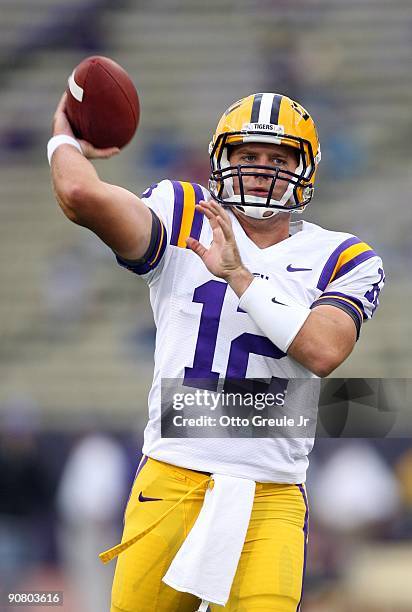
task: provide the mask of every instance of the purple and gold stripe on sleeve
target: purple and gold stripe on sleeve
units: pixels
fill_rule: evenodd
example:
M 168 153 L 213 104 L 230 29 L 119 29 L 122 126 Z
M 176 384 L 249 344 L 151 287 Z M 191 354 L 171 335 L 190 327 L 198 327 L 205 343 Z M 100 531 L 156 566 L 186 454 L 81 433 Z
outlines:
M 357 339 L 359 337 L 361 326 L 363 322 L 367 317 L 361 301 L 355 297 L 338 292 L 331 291 L 323 293 L 311 306 L 311 309 L 321 305 L 332 305 L 346 312 L 353 320 L 355 324 L 357 332 Z
M 157 266 L 161 259 L 163 254 L 166 247 L 167 239 L 166 232 L 163 224 L 161 221 L 160 225 L 160 229 L 158 239 L 152 256 L 149 260 L 134 268 L 133 271 L 139 274 L 145 274 L 153 270 Z
M 205 198 L 202 189 L 198 184 L 186 182 L 173 181 L 174 195 L 174 208 L 170 244 L 183 248 L 187 248 L 186 239 L 190 236 L 198 240 L 201 232 L 203 220 L 203 214 L 196 210 L 195 205 Z
M 370 258 L 375 256 L 376 254 L 369 245 L 361 241 L 357 237 L 353 237 L 346 240 L 335 249 L 328 259 L 319 278 L 317 286 L 321 291 L 325 290 L 328 284 L 346 274 L 363 262 Z
M 362 323 L 367 317 L 364 308 L 361 301 L 355 297 L 338 292 L 330 291 L 322 294 L 312 305 L 312 307 L 319 305 L 327 301 L 329 305 L 334 302 L 337 304 L 341 304 L 344 306 L 349 306 L 356 313 Z
M 152 229 L 150 243 L 146 252 L 142 259 L 133 261 L 125 259 L 116 254 L 116 259 L 121 266 L 139 275 L 143 275 L 155 269 L 161 260 L 167 244 L 167 234 L 163 223 L 152 209 L 150 209 L 152 216 Z

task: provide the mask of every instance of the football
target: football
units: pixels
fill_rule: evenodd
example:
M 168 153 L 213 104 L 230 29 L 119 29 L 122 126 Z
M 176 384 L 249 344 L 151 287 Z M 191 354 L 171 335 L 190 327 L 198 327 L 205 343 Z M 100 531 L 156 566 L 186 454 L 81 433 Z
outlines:
M 85 59 L 74 69 L 68 80 L 66 112 L 70 123 L 76 137 L 87 141 L 97 148 L 117 147 L 122 148 L 129 143 L 136 131 L 140 115 L 140 108 L 138 95 L 135 87 L 128 73 L 116 62 L 106 57 L 100 56 L 93 56 Z

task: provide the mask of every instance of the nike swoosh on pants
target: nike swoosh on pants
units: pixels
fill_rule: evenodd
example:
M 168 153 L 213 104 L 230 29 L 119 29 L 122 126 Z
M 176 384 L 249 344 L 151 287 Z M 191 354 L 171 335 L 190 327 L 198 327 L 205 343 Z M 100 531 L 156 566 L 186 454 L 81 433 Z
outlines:
M 162 501 L 162 498 L 157 498 L 147 497 L 143 496 L 142 491 L 141 491 L 138 498 L 140 502 L 158 501 Z

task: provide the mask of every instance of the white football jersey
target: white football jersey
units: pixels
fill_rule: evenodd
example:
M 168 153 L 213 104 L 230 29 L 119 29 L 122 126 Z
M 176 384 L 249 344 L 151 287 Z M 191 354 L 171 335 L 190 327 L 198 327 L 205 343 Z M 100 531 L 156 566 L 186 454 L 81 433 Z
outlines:
M 275 377 L 291 379 L 315 378 L 314 374 L 276 347 L 268 340 L 247 313 L 238 308 L 239 299 L 225 281 L 212 275 L 198 256 L 186 247 L 186 237 L 193 236 L 208 248 L 212 240 L 212 232 L 208 220 L 195 209 L 195 202 L 211 199 L 207 190 L 196 184 L 165 180 L 145 191 L 142 198 L 161 220 L 161 230 L 148 262 L 128 262 L 117 256 L 119 264 L 145 277 L 150 289 L 150 298 L 157 330 L 153 384 L 149 396 L 149 421 L 145 430 L 143 453 L 155 459 L 194 470 L 219 473 L 248 478 L 261 482 L 304 483 L 308 461 L 307 456 L 313 445 L 313 438 L 161 438 L 161 380 L 166 379 L 205 378 L 238 378 L 269 379 Z M 306 221 L 292 222 L 290 237 L 272 246 L 262 249 L 249 239 L 234 214 L 229 211 L 236 240 L 243 263 L 253 273 L 273 283 L 297 302 L 309 308 L 319 304 L 331 304 L 344 309 L 352 317 L 359 328 L 363 321 L 371 318 L 378 304 L 378 297 L 384 281 L 382 261 L 369 246 L 351 234 L 329 231 Z

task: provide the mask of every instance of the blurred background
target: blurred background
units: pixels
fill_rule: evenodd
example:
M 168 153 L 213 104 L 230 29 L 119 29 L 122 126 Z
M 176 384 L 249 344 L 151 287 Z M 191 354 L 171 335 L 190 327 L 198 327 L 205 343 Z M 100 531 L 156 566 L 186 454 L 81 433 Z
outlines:
M 141 123 L 134 141 L 116 159 L 96 164 L 101 177 L 140 194 L 152 183 L 167 178 L 207 183 L 209 164 L 207 147 L 220 115 L 234 100 L 257 91 L 278 91 L 297 99 L 310 111 L 318 125 L 323 154 L 315 197 L 304 218 L 333 229 L 355 233 L 374 247 L 384 260 L 387 282 L 374 322 L 366 325 L 354 354 L 333 376 L 399 378 L 411 377 L 411 324 L 408 304 L 412 298 L 411 272 L 412 104 L 412 0 L 210 0 L 206 3 L 185 0 L 0 0 L 0 584 L 4 590 L 63 590 L 66 612 L 107 611 L 113 566 L 101 566 L 96 554 L 116 543 L 121 534 L 122 512 L 139 458 L 153 367 L 154 329 L 145 282 L 118 267 L 110 250 L 88 231 L 69 223 L 53 199 L 45 152 L 53 112 L 74 67 L 87 55 L 106 54 L 124 66 L 134 79 L 141 100 Z M 312 511 L 310 545 L 303 612 L 411 612 L 412 606 L 412 441 L 406 438 L 393 440 L 318 440 L 311 456 L 308 485 Z

